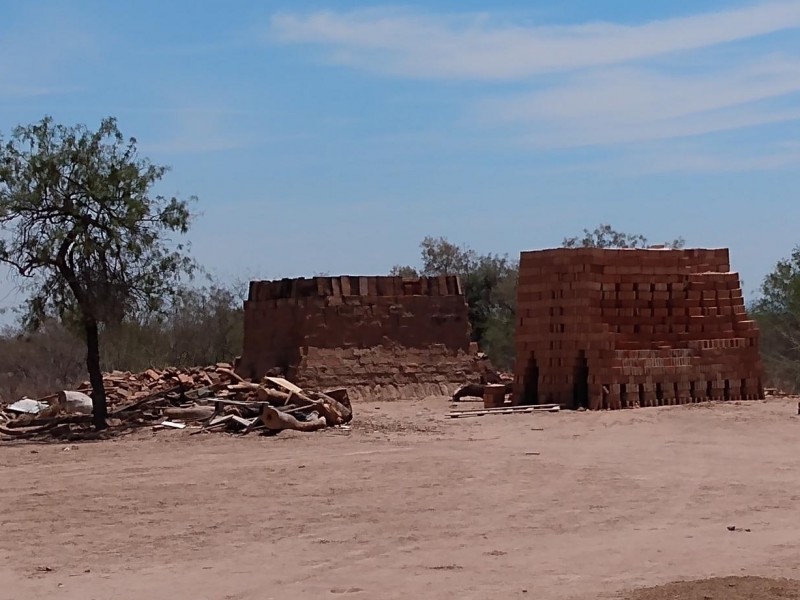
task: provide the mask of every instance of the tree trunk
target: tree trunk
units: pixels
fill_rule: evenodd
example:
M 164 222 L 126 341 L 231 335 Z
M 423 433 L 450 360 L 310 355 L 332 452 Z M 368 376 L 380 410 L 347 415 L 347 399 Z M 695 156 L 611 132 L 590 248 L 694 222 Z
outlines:
M 100 361 L 98 324 L 95 319 L 87 318 L 85 321 L 85 328 L 87 348 L 87 365 L 92 391 L 93 422 L 98 431 L 107 427 L 106 421 L 108 414 L 107 404 Z

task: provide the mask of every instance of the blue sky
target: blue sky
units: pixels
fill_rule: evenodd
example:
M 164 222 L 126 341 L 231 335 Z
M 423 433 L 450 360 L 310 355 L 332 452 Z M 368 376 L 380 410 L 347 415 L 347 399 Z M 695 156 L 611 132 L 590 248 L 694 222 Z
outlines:
M 691 246 L 728 246 L 748 292 L 756 288 L 767 271 L 800 240 L 800 1 L 753 2 L 666 0 L 493 1 L 449 0 L 384 4 L 358 2 L 242 1 L 36 2 L 0 2 L 0 132 L 51 114 L 60 122 L 96 125 L 103 116 L 116 115 L 125 134 L 137 137 L 143 153 L 173 169 L 158 188 L 161 193 L 199 196 L 199 213 L 190 238 L 195 256 L 221 279 L 385 272 L 394 264 L 417 262 L 419 241 L 426 235 L 443 235 L 481 251 L 503 253 L 559 245 L 562 239 L 603 222 L 658 242 L 682 235 Z M 13 301 L 10 281 L 0 279 L 0 307 Z

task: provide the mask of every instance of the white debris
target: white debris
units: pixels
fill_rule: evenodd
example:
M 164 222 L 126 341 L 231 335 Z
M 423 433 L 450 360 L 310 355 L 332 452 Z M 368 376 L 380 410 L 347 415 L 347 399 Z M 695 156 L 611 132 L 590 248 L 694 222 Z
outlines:
M 6 407 L 8 411 L 20 414 L 38 414 L 50 407 L 47 403 L 27 398 L 24 398 Z
M 81 392 L 73 391 L 60 391 L 58 397 L 58 402 L 63 412 L 70 414 L 92 414 L 92 399 L 87 395 Z

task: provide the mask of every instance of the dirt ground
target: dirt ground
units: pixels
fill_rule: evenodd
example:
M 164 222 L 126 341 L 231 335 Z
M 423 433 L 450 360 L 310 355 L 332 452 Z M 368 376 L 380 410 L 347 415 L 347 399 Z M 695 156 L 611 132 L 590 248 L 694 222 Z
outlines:
M 626 600 L 732 600 L 774 599 L 795 600 L 800 598 L 800 582 L 796 580 L 751 577 L 735 577 L 713 578 L 696 581 L 677 582 L 634 591 Z
M 800 578 L 800 462 L 797 399 L 656 408 L 597 413 L 561 412 L 449 420 L 444 398 L 414 402 L 355 405 L 357 423 L 350 432 L 286 433 L 276 437 L 235 437 L 222 434 L 188 435 L 187 431 L 144 432 L 113 441 L 75 445 L 0 443 L 0 599 L 59 598 L 67 600 L 164 598 L 179 599 L 474 599 L 497 598 L 583 599 L 628 597 L 640 588 L 705 577 L 751 576 Z M 676 595 L 638 595 L 642 598 L 680 597 Z M 789 597 L 761 593 L 752 598 Z

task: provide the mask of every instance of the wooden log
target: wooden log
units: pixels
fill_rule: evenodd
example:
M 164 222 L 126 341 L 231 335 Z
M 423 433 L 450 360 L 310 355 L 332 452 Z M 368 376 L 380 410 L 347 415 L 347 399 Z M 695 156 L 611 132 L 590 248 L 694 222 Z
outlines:
M 230 391 L 239 392 L 254 391 L 258 391 L 260 388 L 259 384 L 248 382 L 242 381 L 237 383 L 227 385 L 226 388 Z
M 58 423 L 52 423 L 38 427 L 19 429 L 10 429 L 0 425 L 0 434 L 2 434 L 13 437 L 19 437 L 32 436 L 49 431 L 58 426 Z
M 90 423 L 92 420 L 92 415 L 73 415 L 69 416 L 54 417 L 40 418 L 36 418 L 30 419 L 23 417 L 7 422 L 6 427 L 13 429 L 46 425 L 77 424 L 84 423 Z
M 271 406 L 265 405 L 262 409 L 261 420 L 268 429 L 277 431 L 289 429 L 305 432 L 315 431 L 326 427 L 327 425 L 324 417 L 313 418 L 307 421 L 301 421 L 297 419 L 292 415 L 285 412 L 279 411 Z
M 174 407 L 166 408 L 163 412 L 164 416 L 174 419 L 178 419 L 188 421 L 203 421 L 212 417 L 216 412 L 213 406 L 195 406 L 193 407 L 178 408 Z
M 284 392 L 259 386 L 256 394 L 259 401 L 268 402 L 279 402 L 284 405 L 288 404 L 291 397 L 291 393 Z

